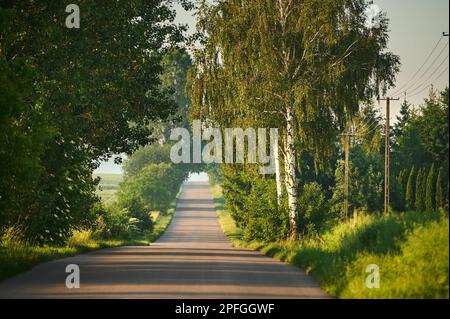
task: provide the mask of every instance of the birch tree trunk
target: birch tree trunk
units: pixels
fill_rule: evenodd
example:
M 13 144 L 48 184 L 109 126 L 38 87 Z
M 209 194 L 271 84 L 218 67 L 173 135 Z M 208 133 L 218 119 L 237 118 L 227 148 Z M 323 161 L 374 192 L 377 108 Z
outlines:
M 288 207 L 290 227 L 290 236 L 291 240 L 298 240 L 298 226 L 297 203 L 297 196 L 296 177 L 296 162 L 295 158 L 294 137 L 294 123 L 293 108 L 289 104 L 286 108 L 286 132 L 285 153 L 285 180 L 286 188 L 288 199 Z
M 280 206 L 283 193 L 282 179 L 281 172 L 280 162 L 279 153 L 279 144 L 278 139 L 276 139 L 276 143 L 274 146 L 274 154 L 275 168 L 276 180 L 277 200 L 277 205 Z

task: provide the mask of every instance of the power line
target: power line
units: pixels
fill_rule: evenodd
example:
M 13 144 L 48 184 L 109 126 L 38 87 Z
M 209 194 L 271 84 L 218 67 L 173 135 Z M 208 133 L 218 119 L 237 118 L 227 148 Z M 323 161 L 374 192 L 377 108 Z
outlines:
M 429 60 L 439 45 L 443 38 L 444 37 L 440 37 L 436 44 L 421 66 L 412 77 L 412 78 L 402 86 L 395 91 L 394 94 L 396 94 L 402 90 L 404 88 L 412 81 L 414 80 L 417 75 L 418 75 Z
M 416 81 L 402 90 L 407 92 L 418 84 L 427 74 L 434 66 L 445 50 L 448 47 L 449 43 L 448 40 L 446 44 L 433 61 L 427 68 L 420 76 Z M 392 95 L 396 97 L 402 94 L 403 94 L 403 92 L 397 91 Z M 437 69 L 443 64 L 448 57 L 448 54 L 447 56 L 438 67 Z M 431 75 L 430 77 L 434 75 L 437 71 L 436 69 Z M 424 84 L 422 82 L 422 84 L 420 86 Z
M 421 91 L 417 92 L 413 92 L 413 94 L 407 96 L 412 97 L 418 95 L 425 91 L 425 90 L 429 88 L 434 84 L 432 83 L 422 89 Z M 449 67 L 446 67 L 432 82 L 434 82 L 441 78 L 443 74 L 444 75 L 448 71 Z
M 434 71 L 429 75 L 427 79 L 417 86 L 413 88 L 412 87 L 410 92 L 409 90 L 405 91 L 406 92 L 412 94 L 413 94 L 425 84 L 427 84 L 432 77 L 436 74 L 444 63 L 448 60 L 449 56 L 448 54 L 446 57 Z M 394 96 L 397 97 L 403 94 L 404 93 L 401 93 L 396 95 Z M 433 80 L 434 81 L 436 81 L 441 75 L 442 77 L 442 72 L 439 77 Z M 444 71 L 449 68 L 447 67 Z

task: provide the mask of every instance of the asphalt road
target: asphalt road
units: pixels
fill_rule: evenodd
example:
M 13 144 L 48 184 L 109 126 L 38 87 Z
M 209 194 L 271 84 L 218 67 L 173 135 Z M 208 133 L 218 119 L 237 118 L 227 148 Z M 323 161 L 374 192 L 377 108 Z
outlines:
M 0 283 L 0 298 L 229 298 L 233 299 L 260 298 L 324 298 L 328 297 L 313 279 L 299 269 L 250 250 L 233 248 L 221 229 L 215 212 L 213 200 L 207 183 L 191 182 L 185 184 L 183 192 L 180 197 L 174 218 L 164 235 L 156 242 L 147 247 L 124 247 L 107 249 L 45 263 L 37 266 L 25 273 Z M 80 288 L 67 289 L 65 282 L 68 275 L 65 271 L 67 264 L 75 264 L 80 266 Z

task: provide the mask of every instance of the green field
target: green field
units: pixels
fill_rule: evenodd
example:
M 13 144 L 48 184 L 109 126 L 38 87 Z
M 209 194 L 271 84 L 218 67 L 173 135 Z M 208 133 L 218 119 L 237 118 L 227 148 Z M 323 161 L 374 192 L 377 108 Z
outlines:
M 93 174 L 94 178 L 99 177 L 101 178 L 100 184 L 97 188 L 97 193 L 102 199 L 106 203 L 111 203 L 116 199 L 115 194 L 119 188 L 119 184 L 123 181 L 123 174 Z

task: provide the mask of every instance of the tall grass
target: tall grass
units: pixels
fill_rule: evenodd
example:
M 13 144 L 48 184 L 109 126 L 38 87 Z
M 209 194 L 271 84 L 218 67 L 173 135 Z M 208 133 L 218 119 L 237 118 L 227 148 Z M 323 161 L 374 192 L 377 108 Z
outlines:
M 447 214 L 436 213 L 408 212 L 386 216 L 382 215 L 360 215 L 340 224 L 317 236 L 310 238 L 303 238 L 297 242 L 282 242 L 268 243 L 243 241 L 239 231 L 231 217 L 226 211 L 221 193 L 220 186 L 215 185 L 213 191 L 219 218 L 224 231 L 236 246 L 257 249 L 270 256 L 303 268 L 316 279 L 327 292 L 338 298 L 449 298 L 449 222 Z M 366 267 L 371 264 L 379 265 L 380 272 L 380 288 L 370 289 L 366 287 Z

